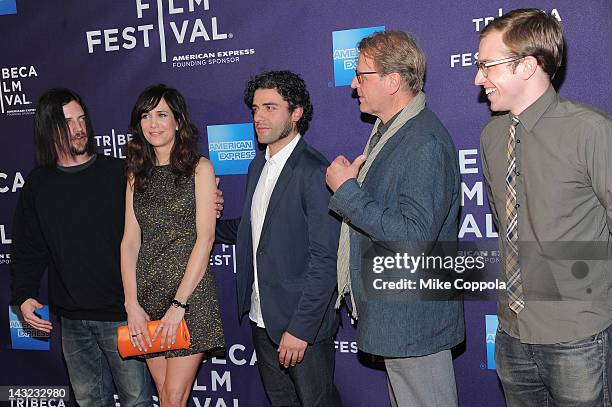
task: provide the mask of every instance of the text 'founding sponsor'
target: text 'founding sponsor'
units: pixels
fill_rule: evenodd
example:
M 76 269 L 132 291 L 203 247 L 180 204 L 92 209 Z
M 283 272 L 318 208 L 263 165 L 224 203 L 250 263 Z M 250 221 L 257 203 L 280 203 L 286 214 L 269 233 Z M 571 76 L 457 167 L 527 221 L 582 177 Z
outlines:
M 172 59 L 172 68 L 178 68 L 200 66 L 205 66 L 227 64 L 240 62 L 240 56 L 251 55 L 255 55 L 255 49 L 249 49 L 230 50 L 204 53 L 182 55 L 174 56 Z

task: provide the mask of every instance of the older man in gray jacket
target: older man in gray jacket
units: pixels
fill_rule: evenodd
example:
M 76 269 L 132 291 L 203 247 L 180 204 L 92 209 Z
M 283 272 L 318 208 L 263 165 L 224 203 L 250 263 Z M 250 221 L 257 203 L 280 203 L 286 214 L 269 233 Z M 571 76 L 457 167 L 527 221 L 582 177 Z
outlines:
M 376 33 L 362 40 L 358 46 L 360 53 L 356 74 L 351 86 L 358 93 L 361 112 L 376 116 L 377 120 L 363 155 L 351 162 L 342 156 L 337 157 L 327 170 L 326 182 L 334 193 L 330 202 L 330 208 L 344 218 L 338 253 L 338 272 L 340 297 L 350 292 L 353 316 L 358 318 L 358 349 L 384 357 L 388 376 L 390 398 L 394 406 L 457 406 L 457 397 L 450 349 L 464 340 L 463 305 L 461 301 L 438 298 L 429 301 L 414 299 L 404 290 L 389 291 L 386 295 L 372 295 L 372 271 L 362 267 L 362 247 L 375 242 L 389 247 L 390 242 L 402 242 L 408 247 L 424 248 L 427 255 L 437 241 L 456 241 L 460 196 L 460 181 L 456 149 L 447 131 L 432 111 L 425 107 L 425 96 L 422 91 L 425 68 L 425 56 L 413 39 L 404 32 L 390 31 Z

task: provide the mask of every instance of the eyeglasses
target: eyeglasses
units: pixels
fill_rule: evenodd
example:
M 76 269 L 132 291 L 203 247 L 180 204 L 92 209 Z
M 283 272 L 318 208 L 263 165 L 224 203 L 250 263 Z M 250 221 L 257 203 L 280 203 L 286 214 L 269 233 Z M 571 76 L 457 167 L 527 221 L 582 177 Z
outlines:
M 498 65 L 517 61 L 526 57 L 522 56 L 515 56 L 513 57 L 508 57 L 492 61 L 485 62 L 481 62 L 477 61 L 475 65 L 478 71 L 482 71 L 484 77 L 487 78 L 488 76 L 488 68 Z
M 356 68 L 355 70 L 355 75 L 359 84 L 363 83 L 362 82 L 362 75 L 373 74 L 377 74 L 379 73 L 375 71 L 359 72 Z

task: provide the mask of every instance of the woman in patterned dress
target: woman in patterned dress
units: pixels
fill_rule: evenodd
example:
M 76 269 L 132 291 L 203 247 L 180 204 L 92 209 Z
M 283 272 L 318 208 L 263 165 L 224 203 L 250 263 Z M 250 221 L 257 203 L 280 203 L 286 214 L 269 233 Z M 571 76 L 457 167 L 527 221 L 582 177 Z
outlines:
M 189 349 L 148 354 L 144 356 L 157 388 L 161 406 L 185 406 L 204 352 L 224 346 L 223 332 L 219 312 L 216 284 L 208 266 L 209 258 L 214 240 L 216 216 L 216 190 L 214 170 L 210 162 L 199 154 L 197 144 L 198 129 L 190 121 L 184 99 L 179 92 L 164 85 L 156 85 L 143 90 L 132 111 L 130 129 L 132 136 L 127 155 L 128 183 L 126 190 L 126 208 L 124 236 L 121 246 L 121 267 L 129 329 L 133 346 L 146 350 L 157 337 L 168 347 L 175 341 L 178 324 L 184 317 L 191 335 L 191 345 Z M 151 338 L 146 329 L 146 321 L 162 320 Z

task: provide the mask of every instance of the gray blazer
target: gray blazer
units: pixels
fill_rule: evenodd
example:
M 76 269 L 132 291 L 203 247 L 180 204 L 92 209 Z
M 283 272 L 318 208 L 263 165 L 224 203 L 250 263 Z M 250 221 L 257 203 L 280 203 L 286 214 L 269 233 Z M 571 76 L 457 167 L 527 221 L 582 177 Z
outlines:
M 389 357 L 423 356 L 451 348 L 464 340 L 463 301 L 420 301 L 394 300 L 380 296 L 365 295 L 364 284 L 368 284 L 367 274 L 372 270 L 361 271 L 360 245 L 364 243 L 379 241 L 457 241 L 460 201 L 460 176 L 456 149 L 447 131 L 433 112 L 426 108 L 404 124 L 387 142 L 376 158 L 361 186 L 353 179 L 345 182 L 330 199 L 330 208 L 350 222 L 350 273 L 358 314 L 358 348 L 364 352 Z

